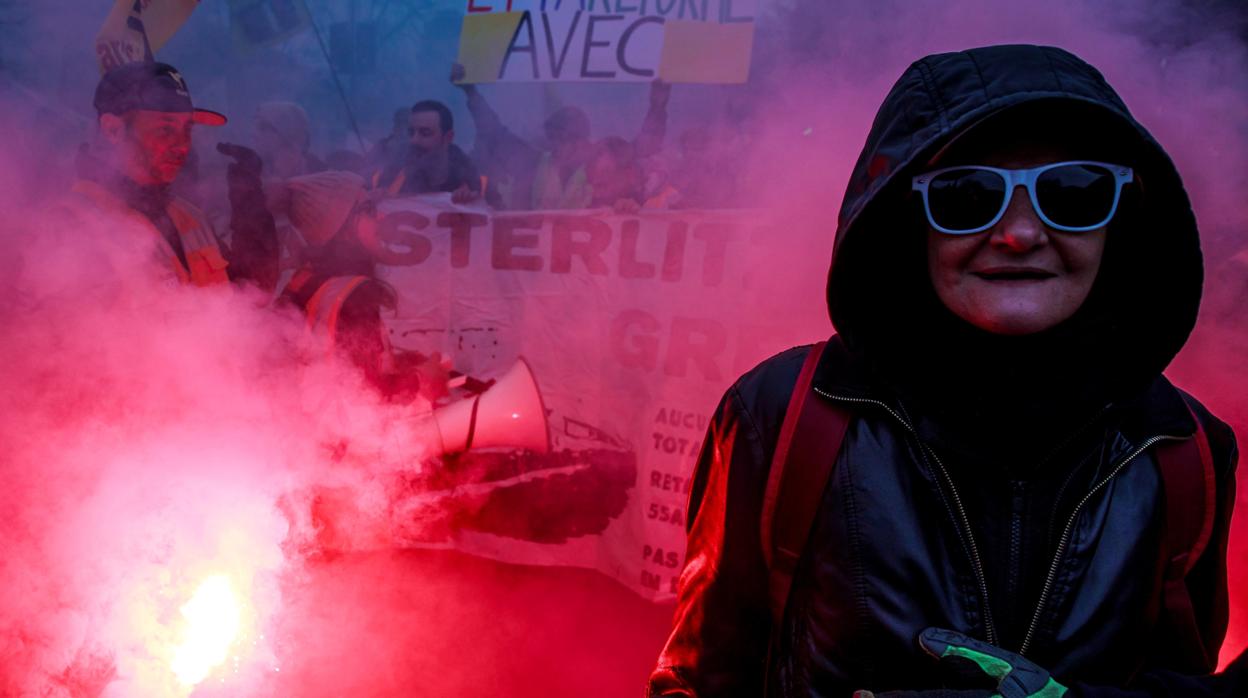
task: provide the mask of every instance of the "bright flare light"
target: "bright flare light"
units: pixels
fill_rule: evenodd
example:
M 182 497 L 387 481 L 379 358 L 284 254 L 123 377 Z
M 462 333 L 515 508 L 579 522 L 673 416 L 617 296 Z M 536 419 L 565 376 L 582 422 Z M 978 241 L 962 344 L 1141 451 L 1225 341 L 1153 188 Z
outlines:
M 239 634 L 242 618 L 241 607 L 227 575 L 214 575 L 202 582 L 191 599 L 179 609 L 188 622 L 188 628 L 183 642 L 175 651 L 172 668 L 179 680 L 186 685 L 195 685 L 204 680 L 212 670 L 226 661 L 230 646 Z

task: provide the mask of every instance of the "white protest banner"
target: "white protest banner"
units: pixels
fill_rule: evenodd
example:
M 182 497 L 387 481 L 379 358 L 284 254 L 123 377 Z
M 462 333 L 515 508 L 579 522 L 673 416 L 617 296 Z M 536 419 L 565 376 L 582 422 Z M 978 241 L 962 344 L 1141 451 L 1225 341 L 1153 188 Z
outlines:
M 748 78 L 758 0 L 467 0 L 458 61 L 466 68 L 463 82 L 646 81 L 660 78 L 670 82 L 705 83 L 742 83 Z
M 103 73 L 122 64 L 152 59 L 152 54 L 166 44 L 189 17 L 199 4 L 199 0 L 117 0 L 95 40 L 96 53 Z
M 552 454 L 467 454 L 455 466 L 456 475 L 435 500 L 448 524 L 441 538 L 429 542 L 512 562 L 596 567 L 652 599 L 671 598 L 683 562 L 685 511 L 696 454 L 720 395 L 738 375 L 778 350 L 818 335 L 819 329 L 794 327 L 792 318 L 761 310 L 755 285 L 759 257 L 768 253 L 775 234 L 763 212 L 661 212 L 624 216 L 604 211 L 492 212 L 455 207 L 446 195 L 385 201 L 380 235 L 392 253 L 378 275 L 398 291 L 397 311 L 386 321 L 396 348 L 448 356 L 457 370 L 482 379 L 498 376 L 522 356 L 529 362 L 550 414 Z

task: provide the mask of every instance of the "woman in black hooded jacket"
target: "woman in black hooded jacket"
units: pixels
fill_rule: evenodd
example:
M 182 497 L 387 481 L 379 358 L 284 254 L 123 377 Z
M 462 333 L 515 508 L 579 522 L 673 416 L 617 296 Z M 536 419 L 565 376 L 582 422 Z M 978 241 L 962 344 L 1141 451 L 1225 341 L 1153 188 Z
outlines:
M 1174 164 L 1095 69 L 1066 51 L 1050 47 L 998 46 L 927 57 L 911 65 L 884 100 L 854 171 L 841 210 L 828 289 L 829 310 L 836 331 L 813 368 L 812 399 L 829 401 L 851 418 L 794 574 L 778 628 L 769 611 L 768 570 L 759 528 L 768 473 L 787 408 L 810 347 L 795 348 L 770 359 L 738 380 L 721 401 L 701 454 L 691 492 L 688 545 L 674 628 L 650 681 L 651 695 L 847 695 L 856 690 L 935 693 L 947 686 L 977 690 L 943 695 L 1233 695 L 1235 675 L 1197 679 L 1213 670 L 1227 625 L 1226 549 L 1237 456 L 1232 430 L 1161 376 L 1195 325 L 1204 274 L 1195 217 Z M 1164 496 L 1156 445 L 1195 438 L 1198 420 L 1213 464 L 1212 529 L 1200 556 L 1183 580 L 1195 628 L 1181 633 L 1160 609 Z M 1050 673 L 1038 688 L 968 686 L 931 658 L 937 638 L 958 638 L 953 655 L 1003 657 L 1006 668 Z M 959 634 L 924 634 L 926 628 L 945 628 Z

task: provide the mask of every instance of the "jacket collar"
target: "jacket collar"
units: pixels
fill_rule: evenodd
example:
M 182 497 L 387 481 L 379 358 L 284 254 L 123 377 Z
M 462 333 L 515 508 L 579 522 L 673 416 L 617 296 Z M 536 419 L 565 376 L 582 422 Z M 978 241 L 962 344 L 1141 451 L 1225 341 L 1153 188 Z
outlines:
M 1158 435 L 1188 437 L 1195 433 L 1195 422 L 1182 393 L 1164 375 L 1158 375 L 1142 393 L 1116 401 L 1110 406 L 1109 412 L 1117 430 L 1131 442 L 1139 443 Z M 815 371 L 812 383 L 817 390 L 834 396 L 877 401 L 890 406 L 898 400 L 881 381 L 873 375 L 866 361 L 861 356 L 850 351 L 838 334 L 829 339 Z

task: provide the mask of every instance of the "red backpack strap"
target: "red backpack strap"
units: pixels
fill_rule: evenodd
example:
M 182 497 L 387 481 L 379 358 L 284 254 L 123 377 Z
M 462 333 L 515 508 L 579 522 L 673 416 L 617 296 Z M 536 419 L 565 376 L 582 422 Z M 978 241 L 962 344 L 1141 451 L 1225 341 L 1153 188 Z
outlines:
M 764 556 L 769 572 L 769 600 L 775 628 L 782 620 L 797 563 L 806 544 L 851 418 L 851 414 L 827 400 L 813 398 L 812 384 L 815 368 L 827 342 L 815 344 L 808 354 L 790 399 L 771 464 L 762 508 L 761 535 Z
M 1213 527 L 1216 505 L 1214 465 L 1207 436 L 1199 418 L 1188 403 L 1188 408 L 1196 425 L 1194 436 L 1184 440 L 1163 442 L 1156 451 L 1163 487 L 1165 505 L 1161 555 L 1162 608 L 1182 646 L 1190 650 L 1189 661 L 1198 667 L 1206 667 L 1211 671 L 1217 658 L 1210 656 L 1197 622 L 1185 579 L 1209 543 Z

